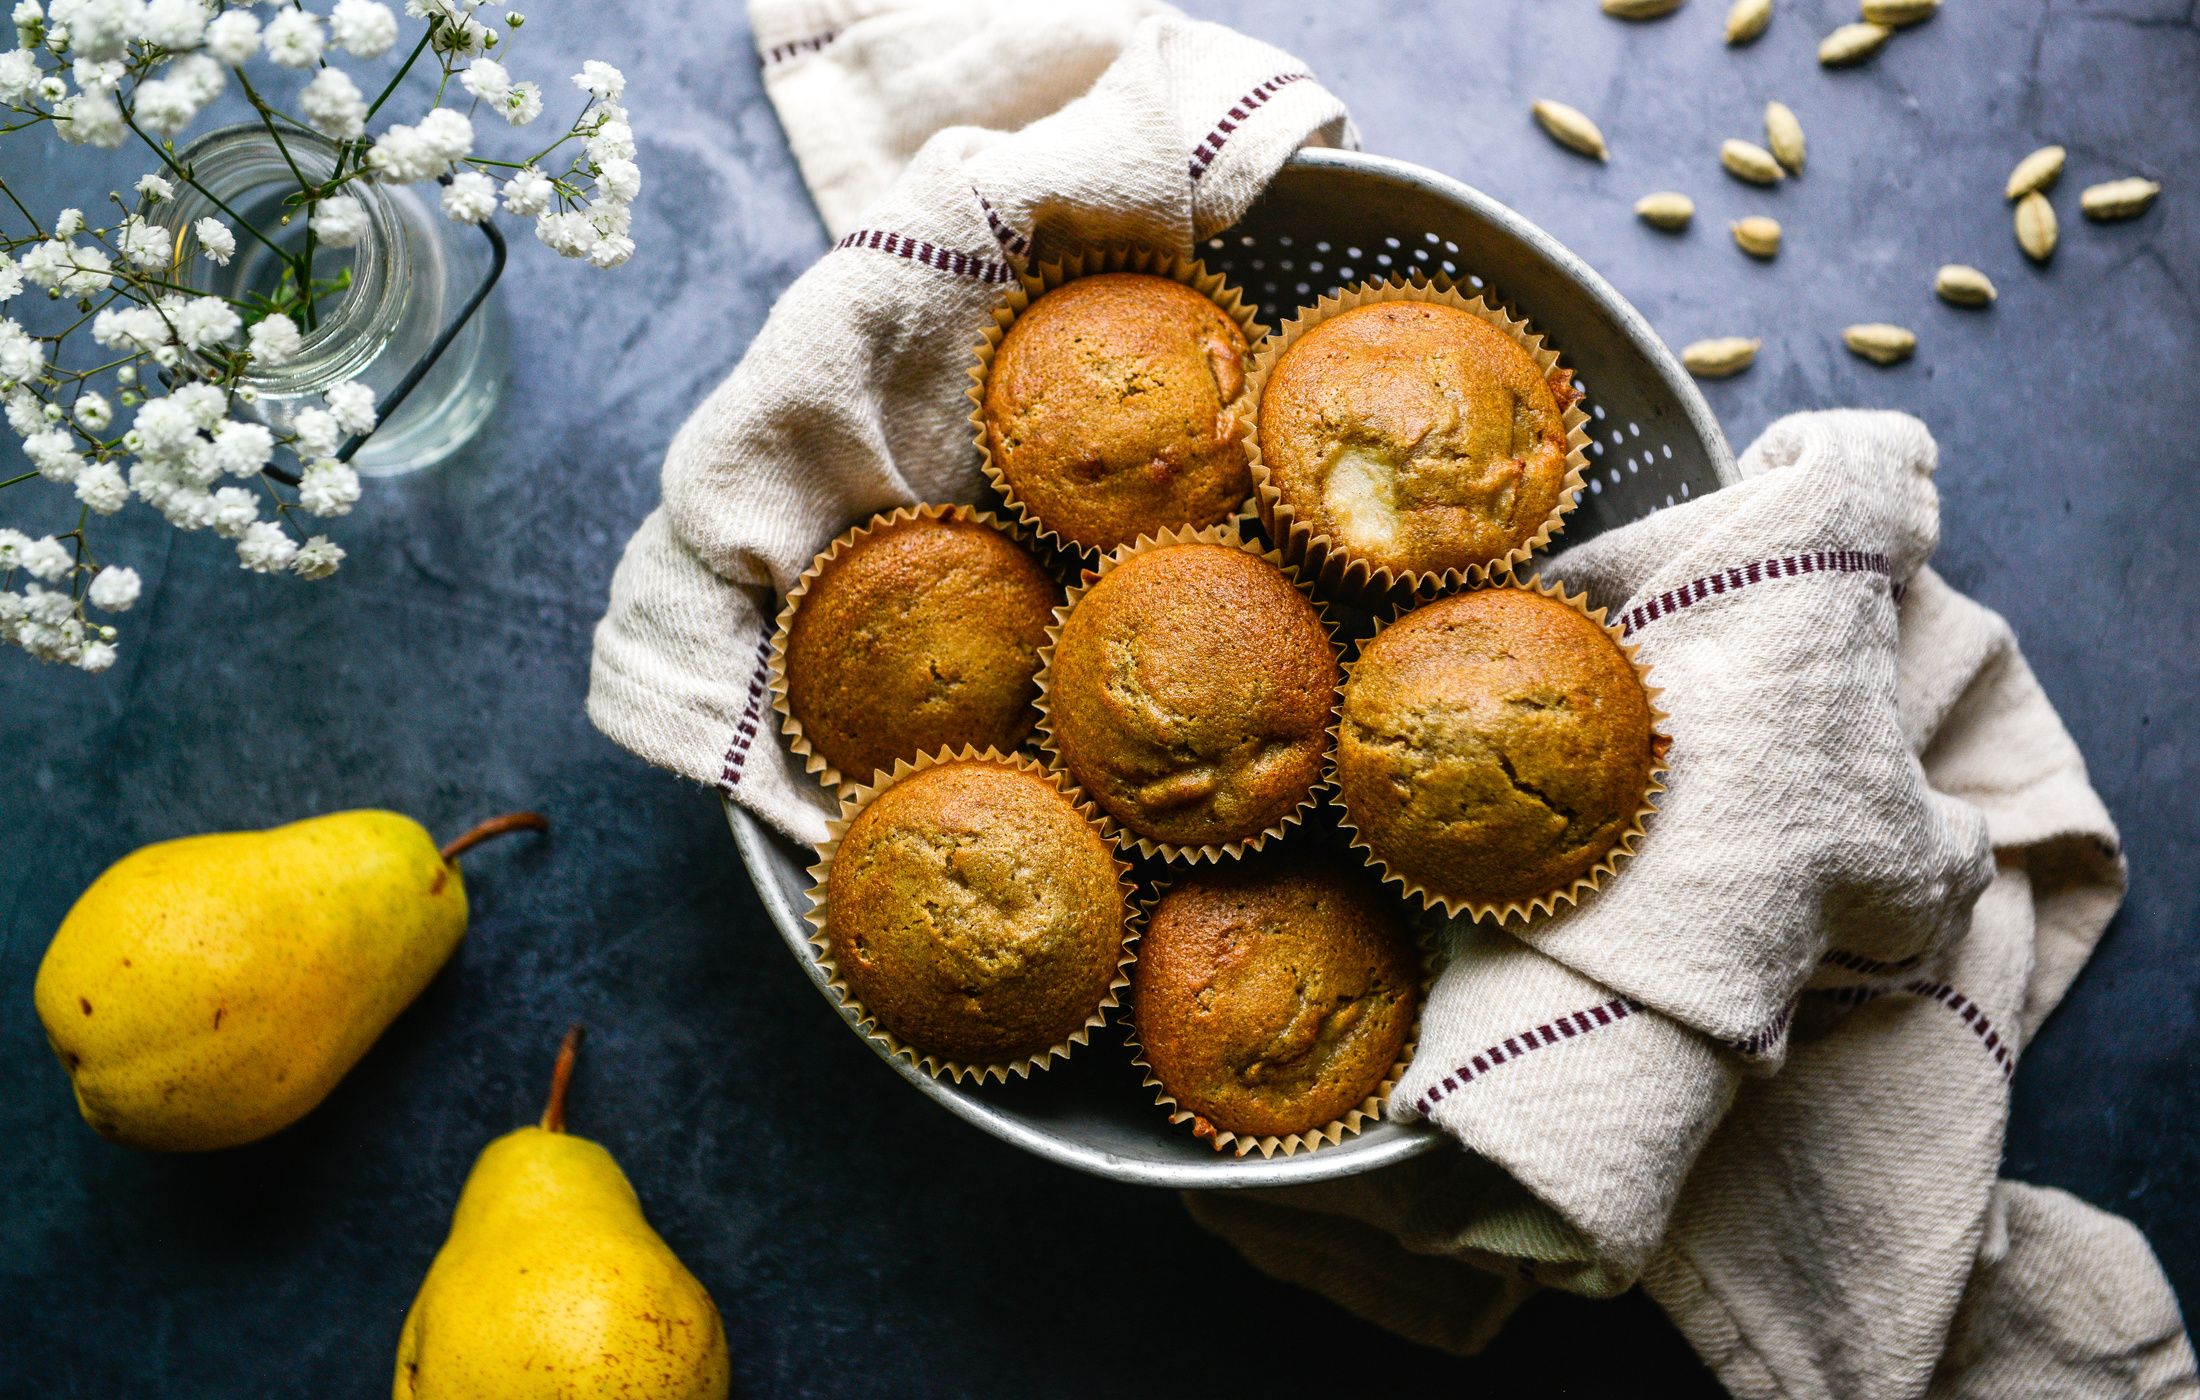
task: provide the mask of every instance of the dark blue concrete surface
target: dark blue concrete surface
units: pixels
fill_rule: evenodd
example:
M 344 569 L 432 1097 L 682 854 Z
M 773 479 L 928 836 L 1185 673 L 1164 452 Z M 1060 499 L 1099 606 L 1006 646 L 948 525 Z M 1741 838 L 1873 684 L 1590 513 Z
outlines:
M 245 577 L 216 540 L 134 531 L 148 595 L 124 624 L 122 664 L 97 680 L 0 657 L 0 1363 L 0 1393 L 62 1396 L 383 1394 L 398 1326 L 476 1151 L 534 1113 L 557 1032 L 572 1018 L 592 1026 L 572 1118 L 616 1151 L 657 1223 L 725 1310 L 746 1393 L 827 1396 L 1258 1394 L 1357 1371 L 1414 1394 L 1520 1380 L 1589 1394 L 1686 1393 L 1709 1383 L 1648 1304 L 1538 1303 L 1476 1363 L 1411 1349 L 1243 1266 L 1164 1194 L 1113 1187 L 1028 1160 L 928 1106 L 882 1069 L 789 965 L 737 862 L 714 801 L 613 749 L 581 717 L 589 637 L 620 545 L 655 498 L 659 455 L 686 409 L 735 361 L 774 297 L 824 245 L 764 97 L 736 5 L 660 0 L 605 24 L 592 6 L 542 6 L 527 29 L 528 67 L 600 54 L 627 68 L 646 181 L 633 265 L 603 277 L 522 246 L 500 297 L 517 330 L 512 393 L 497 432 L 439 471 L 370 490 L 336 533 L 353 557 L 325 586 Z M 2018 1073 L 2008 1170 L 2127 1214 L 2147 1230 L 2185 1298 L 2200 1297 L 2200 1146 L 2190 1114 L 2200 1073 L 2200 973 L 2188 947 L 2200 909 L 2200 630 L 2199 469 L 2200 34 L 2186 0 L 1959 0 L 1863 70 L 1821 73 L 1811 50 L 1854 6 L 1789 0 L 1756 48 L 1725 51 L 1718 0 L 1644 27 L 1600 19 L 1589 1 L 1324 5 L 1195 0 L 1188 6 L 1297 50 L 1354 107 L 1368 146 L 1456 174 L 1521 209 L 1594 262 L 1674 344 L 1726 332 L 1766 338 L 1759 367 L 1709 394 L 1738 446 L 1783 410 L 1856 403 L 1909 408 L 1941 436 L 1945 574 L 2011 618 L 2126 834 L 2134 884 L 2124 914 Z M 403 808 L 445 832 L 514 805 L 550 812 L 558 833 L 469 858 L 475 927 L 459 957 L 317 1113 L 264 1145 L 202 1159 L 161 1159 L 108 1146 L 80 1124 L 29 1005 L 34 966 L 68 903 L 105 865 L 142 842 L 211 829 L 259 826 L 359 803 Z M 2047 140 L 2068 145 L 2061 255 L 2043 271 L 2017 254 L 1998 189 L 2011 163 Z M 1767 97 L 1795 107 L 1812 141 L 1808 175 L 1771 193 L 1744 189 L 1716 169 L 1718 139 L 1754 135 Z M 1603 168 L 1555 150 L 1527 122 L 1531 97 L 1568 99 L 1602 121 L 1615 157 Z M 2101 228 L 2076 217 L 2078 186 L 2137 171 L 2169 184 L 2144 220 Z M 1917 359 L 1879 371 L 1838 347 L 1841 325 L 1884 318 L 1919 331 Z M 1928 280 L 1949 259 L 1988 269 L 2003 299 L 1983 315 L 1935 303 Z M 1698 227 L 1677 241 L 1637 225 L 1628 205 L 1660 187 L 1695 195 Z M 1755 265 L 1728 244 L 1725 222 L 1759 209 L 1787 224 L 1782 258 Z M 37 487 L 0 497 L 0 522 L 31 525 Z M 9 148 L 9 177 L 66 201 Z

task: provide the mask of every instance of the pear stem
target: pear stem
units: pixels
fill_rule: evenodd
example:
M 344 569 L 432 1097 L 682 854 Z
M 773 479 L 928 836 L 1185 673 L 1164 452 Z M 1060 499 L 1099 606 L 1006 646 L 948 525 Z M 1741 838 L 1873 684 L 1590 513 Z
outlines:
M 549 831 L 548 819 L 537 813 L 524 811 L 501 815 L 484 821 L 459 836 L 443 847 L 440 853 L 445 862 L 451 862 L 466 851 L 487 840 L 518 830 Z
M 568 1028 L 561 1043 L 554 1066 L 548 1101 L 539 1126 L 545 1131 L 562 1134 L 565 1130 L 565 1108 L 570 1083 L 579 1047 L 585 1035 L 584 1027 L 576 1022 Z

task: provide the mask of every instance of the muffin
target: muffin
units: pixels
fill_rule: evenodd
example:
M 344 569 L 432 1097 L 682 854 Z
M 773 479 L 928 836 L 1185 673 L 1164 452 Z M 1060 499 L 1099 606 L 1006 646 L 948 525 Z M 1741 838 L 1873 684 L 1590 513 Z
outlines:
M 972 756 L 925 766 L 876 793 L 854 816 L 826 861 L 822 920 L 823 949 L 851 1001 L 901 1045 L 950 1066 L 1012 1066 L 1043 1059 L 1081 1034 L 1115 998 L 1129 912 L 1116 849 L 1036 763 Z
M 1301 851 L 1271 853 L 1194 875 L 1170 888 L 1153 908 L 1133 973 L 1132 1018 L 1142 1058 L 1160 1091 L 1203 1137 L 1218 1131 L 1255 1139 L 1313 1132 L 1359 1111 L 1392 1075 L 1414 1026 L 1421 976 L 1418 953 L 1397 907 L 1365 873 Z
M 796 591 L 782 624 L 774 683 L 786 733 L 828 784 L 863 782 L 901 759 L 966 746 L 1011 752 L 1027 739 L 1035 723 L 1036 671 L 1060 588 L 1039 563 L 985 517 L 963 508 L 925 507 L 880 517 L 827 551 Z
M 1340 674 L 1336 654 L 1320 614 L 1274 562 L 1237 545 L 1170 534 L 1168 540 L 1119 556 L 1073 601 L 1052 648 L 1044 677 L 1045 742 L 1069 777 L 1123 827 L 1173 856 L 1259 840 L 1309 802 L 1322 777 Z
M 1287 512 L 1293 529 L 1375 572 L 1457 578 L 1527 552 L 1570 499 L 1567 411 L 1578 398 L 1566 369 L 1546 370 L 1520 341 L 1472 312 L 1441 302 L 1390 299 L 1327 316 L 1306 329 L 1282 352 L 1262 386 L 1258 412 L 1259 452 L 1276 512 Z
M 1402 617 L 1365 643 L 1345 685 L 1336 756 L 1337 797 L 1361 847 L 1426 903 L 1502 916 L 1567 897 L 1635 831 L 1663 755 L 1651 700 L 1633 660 L 1604 627 L 1567 602 L 1527 587 L 1478 589 L 1440 599 Z
M 1210 298 L 1174 279 L 1141 273 L 1109 272 L 1075 278 L 1043 294 L 1016 317 L 990 359 L 981 405 L 985 449 L 998 487 L 1033 523 L 1080 551 L 1106 551 L 1173 526 L 1203 527 L 1227 521 L 1246 504 L 1253 487 L 1240 425 L 1247 341 L 1238 323 Z

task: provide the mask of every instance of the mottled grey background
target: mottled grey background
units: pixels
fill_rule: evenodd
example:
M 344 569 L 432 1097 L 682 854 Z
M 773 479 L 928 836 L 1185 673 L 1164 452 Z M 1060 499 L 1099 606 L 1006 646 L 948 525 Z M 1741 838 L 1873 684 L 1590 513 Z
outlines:
M 765 923 L 713 799 L 618 752 L 582 718 L 589 635 L 621 544 L 655 498 L 659 455 L 686 410 L 734 362 L 778 292 L 825 246 L 760 84 L 738 5 L 662 0 L 619 9 L 542 5 L 515 65 L 553 79 L 593 54 L 627 69 L 646 184 L 631 267 L 602 276 L 521 245 L 499 298 L 516 331 L 512 391 L 498 428 L 459 461 L 369 493 L 336 533 L 353 558 L 322 586 L 243 576 L 221 542 L 140 526 L 127 534 L 148 583 L 114 673 L 93 679 L 0 657 L 0 1393 L 58 1395 L 382 1394 L 399 1323 L 476 1151 L 535 1112 L 555 1035 L 572 1018 L 591 1025 L 573 1120 L 617 1152 L 656 1222 L 726 1311 L 743 1392 L 827 1396 L 1261 1394 L 1353 1373 L 1410 1391 L 1529 1380 L 1542 1391 L 1681 1393 L 1710 1385 L 1648 1303 L 1540 1302 L 1479 1362 L 1412 1349 L 1244 1266 L 1164 1194 L 1111 1186 L 1029 1160 L 927 1105 L 886 1071 L 806 985 Z M 2185 1297 L 2200 1296 L 2196 964 L 2200 553 L 2195 298 L 2200 279 L 2200 30 L 2187 0 L 1959 0 L 1862 70 L 1822 73 L 1812 48 L 1854 9 L 1835 0 L 1782 0 L 1769 36 L 1743 52 L 1722 48 L 1719 0 L 1642 27 L 1601 19 L 1589 0 L 1327 5 L 1191 0 L 1187 7 L 1295 50 L 1352 106 L 1369 147 L 1459 176 L 1523 211 L 1593 262 L 1675 345 L 1713 333 L 1763 336 L 1760 365 L 1708 393 L 1737 447 L 1785 410 L 1865 403 L 1918 412 L 1941 438 L 1945 574 L 2012 620 L 2127 836 L 2133 893 L 2104 946 L 2019 1071 L 2007 1170 L 2129 1215 L 2147 1231 Z M 550 812 L 559 830 L 469 859 L 475 927 L 456 961 L 318 1112 L 264 1145 L 205 1158 L 151 1158 L 107 1145 L 79 1123 L 28 999 L 37 958 L 76 893 L 137 844 L 210 829 L 256 827 L 358 803 L 403 808 L 443 833 L 520 804 Z M 2070 147 L 2060 255 L 2042 270 L 2017 253 L 1999 186 L 2017 157 L 2050 140 Z M 1812 140 L 1808 175 L 1763 193 L 1719 173 L 1718 140 L 1753 135 L 1770 97 L 1796 108 Z M 2076 217 L 2079 186 L 2136 171 L 2169 184 L 2143 220 L 2101 228 Z M 1604 168 L 1556 150 L 1526 117 L 1538 95 L 1593 112 L 1615 149 Z M 1916 360 L 1880 371 L 1839 348 L 1842 325 L 1884 318 L 1919 332 Z M 2003 297 L 1983 315 L 1937 304 L 1927 283 L 1948 259 L 1986 268 Z M 1636 224 L 1631 201 L 1661 187 L 1695 195 L 1698 226 L 1677 240 Z M 1786 252 L 1761 266 L 1730 247 L 1725 222 L 1760 209 L 1787 225 Z M 88 201 L 9 140 L 0 159 L 51 206 Z M 51 528 L 41 485 L 0 497 L 0 522 Z

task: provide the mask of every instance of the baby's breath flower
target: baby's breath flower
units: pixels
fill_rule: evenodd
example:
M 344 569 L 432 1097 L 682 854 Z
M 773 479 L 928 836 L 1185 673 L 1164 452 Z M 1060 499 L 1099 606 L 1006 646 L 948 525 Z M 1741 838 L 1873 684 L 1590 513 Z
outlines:
M 248 477 L 258 474 L 272 459 L 275 444 L 272 433 L 265 425 L 255 422 L 231 421 L 223 424 L 215 431 L 211 443 L 211 456 L 221 471 L 236 477 Z
M 139 599 L 142 584 L 139 574 L 129 567 L 111 565 L 101 569 L 93 578 L 87 590 L 87 599 L 94 606 L 109 612 L 125 612 Z
M 74 490 L 79 501 L 97 514 L 110 515 L 120 510 L 127 501 L 129 492 L 120 469 L 112 461 L 90 463 L 77 477 Z
M 241 566 L 249 571 L 261 573 L 276 573 L 288 568 L 298 553 L 298 547 L 278 524 L 261 520 L 248 527 L 238 542 L 237 551 Z
M 540 169 L 528 165 L 514 174 L 505 184 L 502 197 L 506 210 L 515 216 L 532 217 L 542 213 L 548 207 L 554 191 L 551 181 Z
M 296 449 L 301 457 L 329 457 L 336 451 L 341 437 L 341 429 L 334 415 L 322 408 L 305 408 L 296 415 L 292 427 L 296 442 Z
M 614 160 L 630 160 L 637 154 L 630 125 L 624 119 L 609 119 L 598 125 L 585 144 L 589 160 L 600 166 Z
M 70 75 L 80 90 L 114 95 L 126 74 L 125 66 L 119 59 L 100 62 L 79 58 L 70 65 Z
M 0 381 L 20 381 L 30 379 L 42 369 L 44 364 L 44 344 L 30 335 L 13 319 L 0 319 Z
M 398 31 L 397 19 L 388 6 L 376 0 L 338 0 L 329 17 L 331 33 L 336 45 L 356 57 L 365 59 L 378 57 L 394 45 Z
M 77 668 L 87 673 L 98 674 L 111 668 L 117 657 L 117 650 L 110 642 L 96 641 L 85 644 L 78 654 L 75 663 Z
M 34 434 L 24 439 L 23 446 L 25 454 L 46 479 L 65 484 L 75 481 L 85 462 L 73 449 L 74 440 L 67 431 L 50 430 Z
M 309 538 L 297 552 L 292 562 L 292 570 L 300 577 L 307 580 L 323 580 L 336 572 L 346 552 L 326 536 L 318 535 Z
M 453 16 L 437 27 L 432 42 L 437 51 L 455 57 L 471 57 L 481 54 L 497 42 L 496 37 L 487 27 L 469 17 Z
M 209 261 L 225 266 L 229 263 L 236 249 L 236 240 L 230 229 L 218 219 L 204 216 L 193 224 L 193 232 L 199 243 L 203 256 Z
M 309 123 L 324 134 L 340 140 L 356 139 L 364 134 L 367 104 L 360 90 L 348 74 L 338 68 L 324 68 L 299 94 L 300 105 Z
M 41 430 L 44 421 L 39 400 L 28 389 L 18 388 L 8 393 L 4 401 L 5 417 L 10 428 L 20 437 L 26 437 Z
M 514 84 L 495 108 L 510 126 L 524 126 L 541 115 L 544 106 L 539 85 L 532 81 L 521 81 Z
M 61 210 L 54 220 L 53 236 L 58 239 L 70 239 L 81 233 L 86 225 L 85 219 L 80 209 L 69 207 Z
M 95 343 L 111 349 L 130 349 L 151 353 L 170 346 L 169 324 L 161 313 L 150 307 L 110 307 L 99 312 L 92 324 L 90 332 Z M 122 379 L 118 370 L 118 380 L 126 385 L 135 381 L 135 370 L 129 366 L 123 367 L 131 370 L 131 379 Z
M 487 175 L 477 171 L 465 171 L 454 176 L 441 195 L 441 207 L 448 217 L 458 222 L 478 224 L 491 217 L 496 210 L 496 192 L 494 183 Z
M 15 565 L 34 578 L 49 582 L 57 580 L 69 572 L 74 566 L 74 558 L 70 551 L 54 537 L 49 535 L 27 543 L 16 551 Z
M 114 98 L 105 92 L 89 91 L 65 97 L 66 87 L 58 77 L 49 77 L 41 82 L 40 94 L 53 107 L 56 134 L 65 142 L 109 149 L 119 146 L 128 132 L 120 108 Z
M 377 424 L 376 396 L 371 387 L 352 379 L 333 386 L 324 393 L 324 401 L 338 424 L 347 432 L 361 434 L 371 431 Z
M 218 297 L 195 297 L 185 303 L 174 317 L 177 336 L 184 345 L 193 349 L 205 349 L 229 339 L 241 330 L 241 320 L 236 311 Z
M 630 202 L 638 196 L 640 184 L 640 170 L 630 159 L 615 159 L 602 163 L 595 178 L 598 188 L 611 198 L 621 202 Z
M 625 80 L 620 70 L 605 62 L 591 59 L 584 62 L 581 72 L 575 75 L 572 80 L 575 86 L 592 97 L 608 101 L 616 101 L 623 95 Z
M 536 218 L 535 233 L 543 244 L 561 256 L 569 258 L 585 258 L 600 236 L 586 214 L 578 212 L 547 212 Z
M 0 303 L 4 303 L 20 293 L 24 284 L 21 271 L 4 251 L 0 251 Z
M 140 83 L 135 91 L 133 108 L 136 121 L 150 131 L 159 135 L 173 135 L 182 131 L 198 114 L 199 104 L 190 90 L 181 83 L 165 78 L 155 78 Z
M 235 66 L 247 62 L 259 51 L 261 28 L 260 20 L 247 9 L 230 9 L 217 16 L 208 24 L 204 38 L 206 50 L 221 62 Z
M 317 516 L 328 517 L 346 515 L 361 496 L 360 479 L 351 467 L 332 458 L 322 458 L 311 463 L 301 476 L 298 491 L 299 506 Z
M 166 269 L 170 261 L 172 239 L 167 230 L 151 223 L 135 213 L 125 217 L 116 230 L 114 237 L 115 246 L 127 263 L 147 271 L 160 271 Z
M 295 357 L 301 347 L 303 336 L 290 316 L 280 313 L 270 313 L 252 326 L 249 337 L 249 348 L 254 357 L 264 366 L 272 367 L 285 364 Z
M 78 56 L 102 61 L 123 58 L 143 7 L 129 0 L 81 0 L 67 8 L 66 19 L 68 43 Z
M 311 228 L 321 242 L 333 248 L 346 248 L 354 246 L 366 236 L 370 222 L 365 209 L 358 198 L 348 195 L 339 195 L 322 199 L 315 204 L 310 219 Z
M 508 71 L 500 62 L 484 58 L 473 61 L 460 76 L 461 85 L 476 98 L 495 104 L 500 102 L 510 93 L 512 82 Z
M 108 400 L 101 394 L 95 391 L 85 391 L 79 395 L 72 410 L 75 420 L 86 429 L 96 433 L 104 430 L 112 422 L 112 409 Z
M 153 203 L 161 203 L 173 198 L 174 190 L 170 182 L 159 174 L 149 173 L 140 177 L 135 186 L 136 191 Z M 229 12 L 235 14 L 241 12 Z
M 321 59 L 325 44 L 321 20 L 310 12 L 297 9 L 283 9 L 267 23 L 264 36 L 268 57 L 279 66 L 298 69 L 312 67 Z
M 168 69 L 169 79 L 183 86 L 201 108 L 219 97 L 226 84 L 226 74 L 221 65 L 211 57 L 202 53 L 192 53 L 175 60 Z
M 201 0 L 148 0 L 138 20 L 136 37 L 153 46 L 172 51 L 188 50 L 199 43 L 207 24 L 207 10 Z
M 234 486 L 219 488 L 211 493 L 211 527 L 219 537 L 235 540 L 242 539 L 258 521 L 258 497 L 250 490 Z
M 0 101 L 11 105 L 25 102 L 38 87 L 43 76 L 34 51 L 29 46 L 0 54 Z
M 630 259 L 636 247 L 631 237 L 623 234 L 602 235 L 588 250 L 587 259 L 593 266 L 604 269 L 614 268 L 622 265 Z

